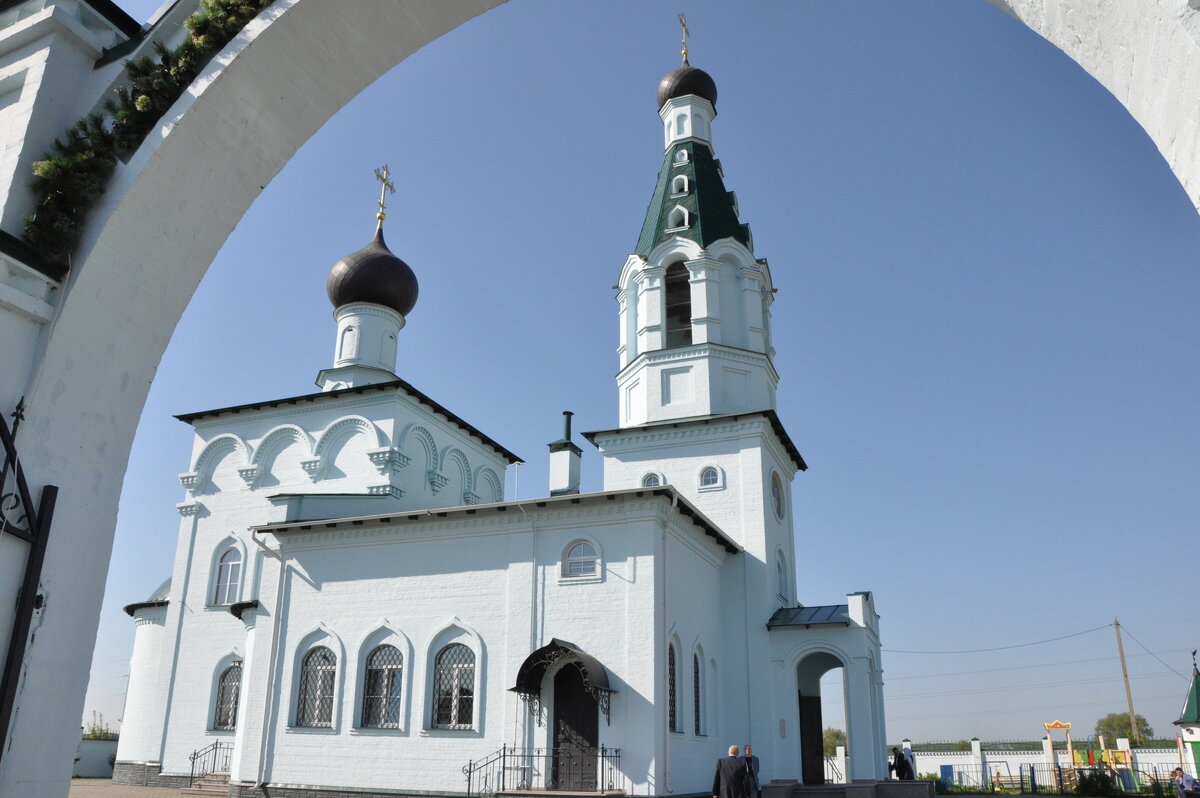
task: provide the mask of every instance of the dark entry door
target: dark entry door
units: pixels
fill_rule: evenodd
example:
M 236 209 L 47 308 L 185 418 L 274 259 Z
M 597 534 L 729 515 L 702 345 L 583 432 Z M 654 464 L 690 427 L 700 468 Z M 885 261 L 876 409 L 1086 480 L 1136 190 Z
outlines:
M 550 789 L 592 791 L 597 789 L 598 729 L 598 706 L 596 700 L 585 690 L 582 671 L 576 665 L 568 664 L 557 673 L 554 680 L 554 746 Z
M 820 696 L 806 696 L 799 694 L 801 759 L 803 783 L 807 785 L 824 785 L 824 767 L 823 736 Z

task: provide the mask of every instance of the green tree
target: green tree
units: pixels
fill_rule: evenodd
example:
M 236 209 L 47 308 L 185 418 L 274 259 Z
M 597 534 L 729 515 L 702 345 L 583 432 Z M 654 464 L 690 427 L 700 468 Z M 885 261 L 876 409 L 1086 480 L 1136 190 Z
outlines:
M 825 756 L 833 756 L 836 752 L 836 746 L 847 746 L 847 738 L 845 730 L 830 727 L 825 729 L 823 733 L 823 747 Z
M 1131 735 L 1131 728 L 1128 712 L 1113 712 L 1096 721 L 1095 734 L 1104 736 L 1106 745 L 1114 748 L 1118 737 L 1141 740 L 1152 738 L 1154 733 L 1144 716 L 1139 714 L 1135 716 L 1138 729 L 1137 736 Z

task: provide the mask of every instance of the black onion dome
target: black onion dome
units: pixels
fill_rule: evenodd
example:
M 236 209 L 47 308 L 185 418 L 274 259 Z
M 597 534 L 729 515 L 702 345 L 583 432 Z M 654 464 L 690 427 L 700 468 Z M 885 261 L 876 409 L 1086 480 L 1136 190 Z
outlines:
M 418 298 L 418 282 L 411 268 L 387 248 L 379 228 L 372 241 L 362 249 L 345 256 L 334 265 L 327 280 L 327 294 L 335 308 L 351 303 L 362 302 L 386 306 L 405 316 L 412 310 Z
M 695 95 L 707 100 L 715 108 L 717 96 L 717 89 L 714 81 L 710 75 L 703 70 L 686 64 L 666 74 L 658 86 L 657 97 L 659 110 L 671 99 L 688 95 Z

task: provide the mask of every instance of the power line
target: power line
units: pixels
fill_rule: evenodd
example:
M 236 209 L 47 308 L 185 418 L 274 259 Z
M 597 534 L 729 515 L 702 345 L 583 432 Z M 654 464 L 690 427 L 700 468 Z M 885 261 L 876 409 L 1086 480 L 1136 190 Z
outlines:
M 921 654 L 926 655 L 949 654 L 965 654 L 990 652 L 1034 646 L 1076 637 L 1112 627 L 1113 623 L 1107 623 L 1094 628 L 1078 632 L 1047 639 L 1025 643 L 995 647 L 966 650 L 951 650 L 933 651 L 882 649 L 885 653 L 898 654 Z
M 912 694 L 888 694 L 888 699 L 901 699 L 922 698 L 934 696 L 973 695 L 992 693 L 1000 693 L 1054 687 L 1065 685 L 1079 685 L 1118 681 L 1123 677 L 1117 676 L 1105 676 L 1082 679 L 1075 679 L 1029 684 L 1020 684 L 1001 687 L 987 687 L 953 691 L 942 691 Z M 1132 677 L 1137 679 L 1160 677 L 1170 675 L 1160 672 L 1146 674 L 1138 674 Z
M 1121 627 L 1129 637 L 1159 662 L 1186 682 L 1187 681 L 1187 677 L 1177 671 L 1150 650 L 1128 631 L 1127 627 Z
M 905 680 L 937 678 L 949 676 L 981 674 L 1015 670 L 1036 669 L 1069 665 L 1103 662 L 1110 662 L 1115 659 L 1115 655 L 1105 657 L 1072 660 L 1061 660 L 1038 664 L 1029 664 L 983 669 L 978 669 L 903 676 L 893 676 L 886 679 L 888 683 Z M 1184 653 L 1189 650 L 1181 648 L 1169 650 L 1162 653 Z M 1129 657 L 1140 656 L 1148 656 L 1144 654 Z
M 1005 714 L 1016 714 L 1024 712 L 1035 712 L 1056 711 L 1088 707 L 1103 706 L 1111 706 L 1111 700 L 1093 702 L 1066 704 L 1043 705 L 1024 707 L 994 708 L 983 710 L 976 709 L 960 713 L 924 714 L 909 716 L 889 716 L 888 721 L 942 719 L 965 717 L 977 717 L 982 710 L 992 715 Z M 1179 696 L 1162 696 L 1141 700 L 1146 701 L 1176 700 Z

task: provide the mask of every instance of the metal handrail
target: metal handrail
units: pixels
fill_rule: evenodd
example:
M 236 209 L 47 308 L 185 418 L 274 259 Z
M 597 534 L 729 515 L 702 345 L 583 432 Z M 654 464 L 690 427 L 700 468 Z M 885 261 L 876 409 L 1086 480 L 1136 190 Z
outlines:
M 623 779 L 620 769 L 620 749 L 604 747 L 574 747 L 520 748 L 505 746 L 481 759 L 470 761 L 461 769 L 467 778 L 467 798 L 487 798 L 509 790 L 566 790 L 592 792 L 617 790 Z
M 232 743 L 217 741 L 204 748 L 193 752 L 189 757 L 191 761 L 191 771 L 188 786 L 192 786 L 196 780 L 213 773 L 220 773 L 229 772 L 231 755 L 234 747 Z

